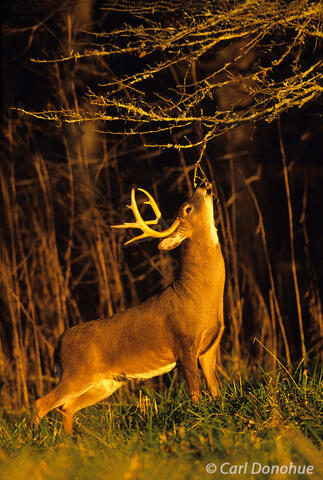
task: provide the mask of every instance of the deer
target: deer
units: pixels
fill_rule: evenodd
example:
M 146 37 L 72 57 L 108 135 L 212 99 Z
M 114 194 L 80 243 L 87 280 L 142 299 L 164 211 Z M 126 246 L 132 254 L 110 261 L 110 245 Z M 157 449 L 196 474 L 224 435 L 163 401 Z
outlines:
M 225 279 L 225 267 L 214 219 L 213 195 L 212 184 L 206 181 L 195 190 L 192 197 L 180 207 L 178 214 L 171 226 L 161 232 L 151 227 L 161 223 L 161 213 L 153 197 L 145 189 L 137 188 L 149 198 L 144 203 L 151 207 L 155 215 L 154 220 L 144 220 L 137 206 L 134 187 L 131 192 L 131 208 L 136 222 L 112 226 L 112 228 L 123 228 L 140 229 L 142 233 L 126 242 L 125 246 L 142 239 L 159 238 L 158 250 L 173 250 L 181 244 L 181 263 L 179 277 L 162 291 L 152 296 L 139 305 L 106 318 L 89 321 L 69 328 L 57 340 L 54 352 L 54 360 L 59 382 L 50 392 L 36 401 L 35 428 L 49 411 L 60 407 L 64 432 L 73 436 L 73 415 L 77 411 L 107 398 L 125 382 L 132 379 L 147 379 L 165 374 L 179 365 L 184 375 L 192 402 L 198 403 L 201 398 L 199 366 L 202 370 L 212 397 L 218 397 L 218 385 L 217 371 L 220 341 L 224 330 L 223 311 L 223 299 Z

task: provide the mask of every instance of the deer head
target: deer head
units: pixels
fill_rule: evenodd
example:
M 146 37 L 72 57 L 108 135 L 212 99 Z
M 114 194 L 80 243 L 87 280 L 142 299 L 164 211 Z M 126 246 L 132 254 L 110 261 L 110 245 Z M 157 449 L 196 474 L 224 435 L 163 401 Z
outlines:
M 160 221 L 162 215 L 154 199 L 149 192 L 141 188 L 137 189 L 146 195 L 148 200 L 143 203 L 150 205 L 155 214 L 155 218 L 151 220 L 144 220 L 139 211 L 136 201 L 134 187 L 131 192 L 131 205 L 126 206 L 133 211 L 136 222 L 130 223 L 127 222 L 120 225 L 112 225 L 111 228 L 131 228 L 143 230 L 141 234 L 124 243 L 127 245 L 145 238 L 154 238 L 163 239 L 158 245 L 159 250 L 170 250 L 175 248 L 181 244 L 184 239 L 201 236 L 202 231 L 215 229 L 213 215 L 213 193 L 211 184 L 208 182 L 205 188 L 197 188 L 192 198 L 181 206 L 178 215 L 170 227 L 162 231 L 157 231 L 150 227 L 150 225 L 157 225 Z

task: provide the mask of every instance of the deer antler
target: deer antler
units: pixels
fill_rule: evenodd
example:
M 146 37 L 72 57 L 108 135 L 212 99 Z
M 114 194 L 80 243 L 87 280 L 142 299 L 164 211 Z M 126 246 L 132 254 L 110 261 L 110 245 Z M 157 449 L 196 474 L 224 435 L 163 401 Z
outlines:
M 153 197 L 145 190 L 141 188 L 137 189 L 141 191 L 148 197 L 148 201 L 143 202 L 151 206 L 156 216 L 155 219 L 145 221 L 140 214 L 138 207 L 136 203 L 135 194 L 135 189 L 133 188 L 131 192 L 131 205 L 126 206 L 131 209 L 137 222 L 129 223 L 127 222 L 121 225 L 112 225 L 111 228 L 136 228 L 142 230 L 143 233 L 126 242 L 124 245 L 128 245 L 133 242 L 137 240 L 150 237 L 155 238 L 162 238 L 166 237 L 175 231 L 178 226 L 180 222 L 178 216 L 175 220 L 171 226 L 167 229 L 163 231 L 157 231 L 152 229 L 147 225 L 152 225 L 157 224 L 161 216 L 161 213 Z

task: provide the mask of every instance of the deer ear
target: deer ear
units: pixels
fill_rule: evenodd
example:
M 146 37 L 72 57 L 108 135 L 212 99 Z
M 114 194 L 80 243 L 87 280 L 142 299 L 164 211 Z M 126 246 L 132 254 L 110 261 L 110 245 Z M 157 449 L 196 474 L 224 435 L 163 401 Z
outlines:
M 177 247 L 181 244 L 181 242 L 187 238 L 187 234 L 185 234 L 185 232 L 179 230 L 175 230 L 175 232 L 171 234 L 167 237 L 162 240 L 161 241 L 158 245 L 158 249 L 163 250 L 171 250 Z

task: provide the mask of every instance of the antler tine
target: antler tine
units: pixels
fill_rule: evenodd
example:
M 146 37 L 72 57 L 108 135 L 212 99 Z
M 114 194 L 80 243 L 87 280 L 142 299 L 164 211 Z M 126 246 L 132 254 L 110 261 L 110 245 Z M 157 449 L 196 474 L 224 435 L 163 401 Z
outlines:
M 141 188 L 137 189 L 141 191 L 148 197 L 148 201 L 144 202 L 145 204 L 149 204 L 152 208 L 156 216 L 156 218 L 152 220 L 145 221 L 142 217 L 137 206 L 135 196 L 135 189 L 133 188 L 131 192 L 131 205 L 127 207 L 130 208 L 134 215 L 136 222 L 132 223 L 127 222 L 121 225 L 112 225 L 111 228 L 136 228 L 142 230 L 143 233 L 126 242 L 124 245 L 128 245 L 140 239 L 151 237 L 152 238 L 163 238 L 169 235 L 175 231 L 180 222 L 178 216 L 175 220 L 171 226 L 167 229 L 163 231 L 159 232 L 152 229 L 147 225 L 157 224 L 161 216 L 161 213 L 155 201 L 151 195 L 145 190 Z
M 150 193 L 144 189 L 140 188 L 138 188 L 138 190 L 143 192 L 148 198 L 148 201 L 145 201 L 144 203 L 149 205 L 152 207 L 154 214 L 155 212 L 156 218 L 153 220 L 149 221 L 150 223 L 148 224 L 158 224 L 158 222 L 162 215 L 160 211 L 158 206 L 157 206 L 156 202 Z M 147 224 L 149 223 L 147 222 L 146 222 Z

